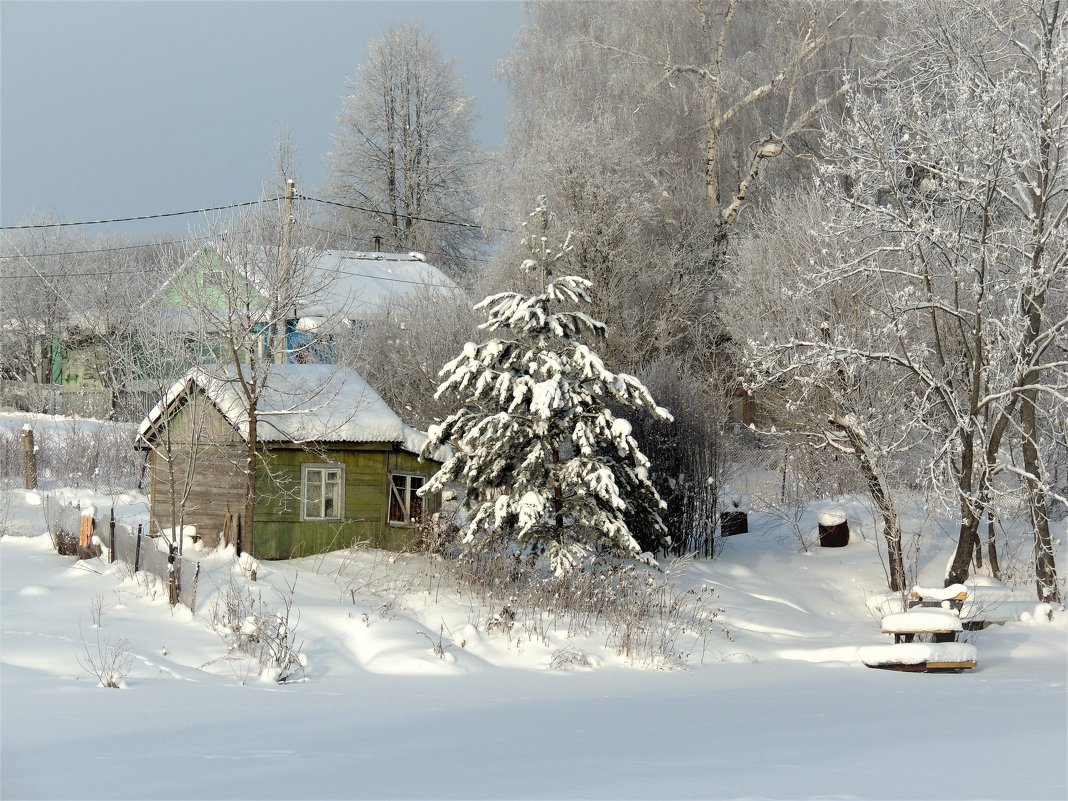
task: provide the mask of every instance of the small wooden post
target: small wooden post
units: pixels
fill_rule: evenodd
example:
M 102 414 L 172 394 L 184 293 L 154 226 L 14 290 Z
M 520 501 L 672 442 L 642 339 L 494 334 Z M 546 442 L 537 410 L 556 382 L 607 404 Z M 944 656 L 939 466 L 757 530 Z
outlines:
M 190 611 L 195 615 L 195 610 L 197 590 L 201 566 L 200 562 L 197 562 L 193 580 L 192 596 L 190 600 Z
M 115 562 L 115 537 L 116 523 L 113 506 L 110 511 L 109 528 L 109 564 Z
M 142 533 L 142 525 L 138 523 L 136 538 L 134 571 L 135 573 L 139 571 L 139 567 Z
M 236 552 L 236 556 L 240 557 L 242 553 L 242 519 L 240 513 L 236 517 L 236 541 L 235 546 Z
M 78 535 L 78 547 L 75 551 L 78 555 L 78 559 L 92 559 L 93 555 L 93 535 L 96 531 L 96 519 L 88 513 L 80 516 L 81 522 L 81 528 Z
M 38 489 L 38 476 L 36 460 L 36 454 L 33 430 L 26 424 L 22 430 L 22 443 L 24 459 L 24 477 L 25 489 L 34 490 Z
M 168 549 L 168 576 L 169 604 L 174 607 L 178 602 L 178 579 L 176 559 L 176 549 L 174 545 L 170 545 Z

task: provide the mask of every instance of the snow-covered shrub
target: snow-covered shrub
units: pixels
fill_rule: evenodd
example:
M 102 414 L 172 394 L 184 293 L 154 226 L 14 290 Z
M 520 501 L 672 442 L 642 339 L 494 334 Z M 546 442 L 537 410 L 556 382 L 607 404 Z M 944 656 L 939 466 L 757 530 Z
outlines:
M 132 661 L 129 651 L 129 643 L 124 639 L 115 639 L 102 634 L 98 626 L 94 626 L 94 642 L 90 644 L 82 633 L 83 656 L 77 657 L 78 663 L 88 674 L 97 678 L 101 686 L 107 688 L 121 688 L 125 677 L 131 671 Z
M 582 651 L 574 647 L 569 645 L 556 650 L 553 654 L 548 665 L 550 670 L 560 670 L 587 669 L 591 667 L 591 663 L 588 656 Z
M 470 594 L 474 606 L 500 610 L 483 625 L 487 632 L 496 632 L 512 641 L 525 640 L 549 645 L 553 636 L 579 637 L 597 633 L 603 634 L 609 647 L 634 663 L 659 667 L 669 667 L 687 662 L 698 648 L 703 655 L 710 634 L 730 635 L 717 620 L 721 610 L 714 605 L 714 589 L 681 590 L 675 580 L 690 562 L 689 558 L 678 559 L 662 572 L 634 562 L 608 559 L 588 564 L 562 576 L 550 575 L 533 555 L 522 556 L 513 551 L 494 554 L 465 551 L 458 547 L 433 564 L 460 593 Z
M 253 592 L 244 579 L 238 579 L 231 573 L 230 582 L 223 592 L 213 600 L 210 615 L 210 626 L 222 637 L 230 658 L 252 657 L 258 664 L 260 678 L 282 684 L 303 677 L 307 661 L 295 637 L 300 615 L 294 608 L 295 582 L 287 585 L 288 592 L 280 593 L 281 603 L 279 611 L 272 611 L 263 599 L 261 592 Z

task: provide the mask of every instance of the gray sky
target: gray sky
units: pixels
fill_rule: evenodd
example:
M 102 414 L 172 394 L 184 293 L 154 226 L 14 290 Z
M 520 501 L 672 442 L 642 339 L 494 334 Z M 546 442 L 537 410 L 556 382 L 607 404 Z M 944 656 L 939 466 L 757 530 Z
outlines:
M 447 56 L 453 58 L 481 117 L 474 130 L 482 145 L 495 150 L 502 142 L 507 115 L 507 88 L 495 78 L 495 64 L 513 50 L 515 35 L 525 20 L 522 4 L 508 0 L 415 2 L 294 2 L 290 0 L 247 2 L 53 2 L 4 0 L 0 2 L 0 226 L 23 224 L 36 211 L 51 211 L 66 222 L 179 211 L 257 199 L 273 168 L 276 132 L 288 125 L 296 142 L 302 191 L 308 194 L 324 183 L 325 163 L 348 78 L 366 57 L 367 43 L 397 21 L 421 21 Z M 158 232 L 185 233 L 198 217 L 90 227 L 92 233 L 127 233 L 139 237 Z

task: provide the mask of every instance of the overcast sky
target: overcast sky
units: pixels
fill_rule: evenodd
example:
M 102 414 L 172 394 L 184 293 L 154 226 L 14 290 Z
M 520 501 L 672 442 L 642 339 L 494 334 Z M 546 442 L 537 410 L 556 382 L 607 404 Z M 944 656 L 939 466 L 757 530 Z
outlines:
M 54 2 L 3 0 L 0 4 L 0 226 L 23 224 L 34 212 L 51 211 L 63 221 L 81 221 L 187 210 L 257 199 L 272 170 L 277 129 L 288 125 L 297 145 L 301 190 L 308 194 L 324 183 L 325 163 L 348 78 L 366 57 L 368 41 L 399 21 L 421 21 L 447 56 L 453 58 L 481 117 L 474 130 L 482 145 L 495 150 L 502 142 L 507 115 L 507 89 L 495 76 L 495 64 L 509 53 L 525 17 L 522 4 L 508 0 L 413 2 L 293 2 L 289 0 L 248 2 Z M 180 218 L 93 228 L 94 233 L 126 233 L 140 237 L 159 232 L 184 233 L 196 218 Z

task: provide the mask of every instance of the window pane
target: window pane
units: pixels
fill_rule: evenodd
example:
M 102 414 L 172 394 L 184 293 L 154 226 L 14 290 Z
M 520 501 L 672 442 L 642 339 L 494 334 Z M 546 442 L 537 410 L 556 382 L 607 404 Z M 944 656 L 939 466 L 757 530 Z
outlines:
M 394 476 L 390 494 L 389 521 L 396 523 L 403 523 L 407 522 L 405 509 L 402 501 L 401 490 L 398 489 L 397 484 L 398 478 L 404 479 L 402 477 Z
M 321 517 L 322 511 L 322 492 L 321 485 L 317 482 L 311 482 L 310 477 L 305 486 L 305 498 L 304 513 L 306 518 L 312 519 Z
M 341 500 L 341 488 L 339 471 L 327 471 L 324 486 L 324 495 L 323 518 L 334 519 L 340 518 Z
M 423 507 L 422 497 L 415 495 L 414 490 L 410 497 L 410 512 L 411 522 L 422 523 Z

